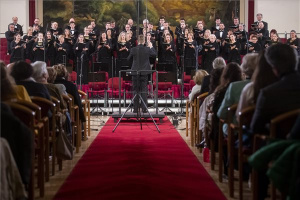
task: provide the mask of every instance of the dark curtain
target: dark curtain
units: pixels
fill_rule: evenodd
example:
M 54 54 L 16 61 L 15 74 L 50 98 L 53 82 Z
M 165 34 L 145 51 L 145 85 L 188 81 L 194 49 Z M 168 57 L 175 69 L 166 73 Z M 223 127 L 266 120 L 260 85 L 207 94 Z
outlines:
M 248 9 L 248 32 L 250 29 L 252 23 L 253 25 L 254 21 L 254 16 L 255 18 L 254 13 L 254 0 L 249 0 Z
M 36 11 L 35 13 L 35 0 L 29 0 L 29 25 L 32 25 L 36 16 L 35 15 Z

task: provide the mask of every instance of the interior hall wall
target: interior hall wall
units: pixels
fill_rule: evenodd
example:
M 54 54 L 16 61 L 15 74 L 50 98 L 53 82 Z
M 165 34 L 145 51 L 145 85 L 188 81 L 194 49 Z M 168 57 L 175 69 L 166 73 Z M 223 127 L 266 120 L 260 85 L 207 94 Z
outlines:
M 283 33 L 287 32 L 288 33 L 292 30 L 296 30 L 297 34 L 298 33 L 300 32 L 300 0 L 255 0 L 255 22 L 256 20 L 256 14 L 258 13 L 262 13 L 263 15 L 263 20 L 267 22 L 268 22 L 268 24 L 269 30 L 274 29 L 276 29 L 278 33 Z M 284 34 L 280 34 L 281 38 Z
M 22 27 L 23 25 L 23 32 L 26 33 L 29 25 L 29 1 L 27 0 L 0 0 L 0 29 L 1 37 L 5 37 L 4 34 L 8 29 L 8 24 L 13 22 L 12 21 L 12 16 L 17 16 L 18 18 L 18 22 Z

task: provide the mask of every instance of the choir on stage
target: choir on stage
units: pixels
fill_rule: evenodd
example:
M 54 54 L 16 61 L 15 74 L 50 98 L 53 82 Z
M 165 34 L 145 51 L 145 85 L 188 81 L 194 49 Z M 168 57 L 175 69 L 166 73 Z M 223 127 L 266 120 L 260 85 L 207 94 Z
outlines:
M 155 30 L 154 24 L 145 19 L 141 27 L 136 27 L 133 19 L 128 19 L 127 24 L 121 29 L 117 27 L 115 21 L 107 22 L 103 30 L 98 27 L 95 20 L 91 20 L 91 23 L 81 29 L 76 25 L 74 18 L 70 18 L 68 26 L 63 27 L 56 22 L 52 22 L 50 27 L 42 27 L 38 18 L 35 19 L 33 25 L 27 28 L 27 34 L 23 36 L 22 26 L 19 25 L 17 16 L 12 18 L 13 22 L 8 25 L 8 30 L 5 34 L 7 39 L 8 53 L 11 55 L 10 62 L 15 62 L 21 60 L 40 61 L 44 61 L 50 66 L 57 64 L 62 64 L 72 66 L 79 76 L 80 74 L 84 84 L 88 83 L 88 72 L 95 71 L 94 67 L 97 62 L 101 69 L 108 69 L 109 77 L 118 76 L 120 70 L 125 70 L 131 68 L 132 61 L 127 60 L 131 48 L 137 45 L 137 35 L 144 34 L 147 46 L 150 42 L 157 52 L 157 58 L 150 58 L 150 62 L 154 69 L 167 71 L 181 79 L 182 72 L 188 75 L 194 74 L 199 69 L 206 70 L 209 74 L 212 70 L 212 63 L 215 58 L 220 56 L 224 58 L 228 63 L 233 62 L 241 64 L 242 60 L 241 58 L 248 53 L 257 53 L 271 46 L 282 42 L 278 35 L 277 31 L 273 28 L 269 34 L 268 23 L 262 20 L 262 13 L 257 14 L 257 21 L 249 25 L 250 29 L 248 33 L 245 29 L 245 25 L 239 22 L 239 18 L 235 17 L 233 19 L 232 24 L 224 24 L 220 18 L 216 16 L 215 23 L 212 27 L 206 27 L 204 20 L 199 20 L 195 26 L 191 26 L 187 24 L 184 18 L 181 18 L 179 23 L 176 27 L 174 33 L 170 27 L 171 24 L 162 16 L 159 21 Z M 292 30 L 289 38 L 285 41 L 300 53 L 300 39 L 297 38 L 296 31 Z

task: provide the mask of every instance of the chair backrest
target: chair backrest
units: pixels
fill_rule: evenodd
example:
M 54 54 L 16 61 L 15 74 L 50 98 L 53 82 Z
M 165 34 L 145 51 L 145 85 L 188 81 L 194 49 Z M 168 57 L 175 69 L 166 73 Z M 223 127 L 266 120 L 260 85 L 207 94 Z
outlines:
M 233 118 L 237 109 L 237 106 L 239 105 L 235 104 L 229 107 L 228 108 L 228 116 L 227 121 L 228 123 L 232 123 L 233 122 Z
M 251 123 L 252 118 L 255 110 L 255 105 L 253 105 L 248 107 L 247 107 L 243 109 L 243 110 L 239 112 L 239 121 L 240 127 L 244 126 L 249 128 Z
M 296 110 L 289 111 L 280 115 L 279 115 L 271 120 L 270 127 L 270 136 L 271 138 L 275 138 L 286 139 L 287 134 L 291 131 L 292 128 L 295 123 L 297 118 L 300 113 L 300 109 L 294 109 Z
M 51 101 L 55 104 L 57 112 L 58 111 L 60 111 L 60 101 L 56 98 L 52 96 L 51 97 Z
M 123 89 L 124 87 L 123 78 L 121 78 L 121 88 L 119 88 L 119 77 L 112 77 L 114 78 L 110 78 L 108 81 L 108 88 L 111 89 L 116 90 Z
M 50 109 L 52 113 L 55 113 L 55 107 L 56 105 L 54 103 L 47 99 L 40 97 L 32 96 L 31 98 L 32 102 L 40 106 L 41 108 L 42 113 L 41 111 L 42 118 L 43 117 L 48 116 L 49 111 Z
M 208 92 L 204 93 L 203 93 L 197 96 L 197 108 L 199 109 L 205 99 L 208 95 Z
M 41 107 L 38 105 L 32 102 L 26 101 L 25 100 L 13 99 L 12 102 L 19 104 L 26 107 L 35 112 L 35 117 L 37 120 L 41 120 Z
M 19 118 L 26 126 L 32 130 L 34 129 L 35 119 L 35 112 L 28 108 L 24 106 L 14 102 L 5 102 L 10 108 L 11 110 L 17 118 Z

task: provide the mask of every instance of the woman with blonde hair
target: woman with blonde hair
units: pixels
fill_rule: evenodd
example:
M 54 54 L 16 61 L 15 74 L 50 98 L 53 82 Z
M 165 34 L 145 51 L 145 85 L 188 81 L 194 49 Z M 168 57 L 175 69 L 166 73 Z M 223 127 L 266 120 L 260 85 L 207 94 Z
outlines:
M 191 93 L 189 95 L 189 99 L 191 102 L 194 98 L 194 96 L 195 94 L 200 92 L 202 83 L 205 76 L 210 75 L 204 70 L 197 70 L 193 78 L 194 82 L 195 82 L 195 86 L 192 89 Z

